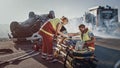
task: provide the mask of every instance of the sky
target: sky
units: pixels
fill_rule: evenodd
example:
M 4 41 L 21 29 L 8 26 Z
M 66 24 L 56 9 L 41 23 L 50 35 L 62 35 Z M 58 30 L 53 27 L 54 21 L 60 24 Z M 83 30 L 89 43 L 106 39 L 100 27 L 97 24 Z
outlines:
M 101 5 L 102 6 L 110 5 L 111 6 L 119 9 L 119 20 L 120 18 L 120 0 L 0 0 L 0 24 L 9 24 L 13 21 L 17 21 L 20 22 L 24 21 L 28 18 L 28 14 L 30 11 L 34 11 L 35 13 L 40 15 L 41 14 L 47 14 L 50 10 L 54 10 L 56 15 L 57 18 L 58 16 L 58 18 L 62 16 L 65 16 L 69 18 L 81 17 L 86 11 L 88 11 L 89 8 Z

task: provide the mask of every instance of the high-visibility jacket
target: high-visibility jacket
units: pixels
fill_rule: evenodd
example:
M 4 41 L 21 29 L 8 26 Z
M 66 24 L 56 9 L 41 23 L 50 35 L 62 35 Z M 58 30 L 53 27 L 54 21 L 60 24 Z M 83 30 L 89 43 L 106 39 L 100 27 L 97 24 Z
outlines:
M 88 31 L 86 32 L 82 35 L 81 33 L 81 40 L 85 42 L 88 41 L 92 40 L 91 39 L 91 37 L 89 35 L 90 30 L 86 30 Z M 94 51 L 95 50 L 94 43 L 95 42 L 87 44 L 84 44 L 88 46 L 88 48 Z
M 89 32 L 91 31 L 87 30 L 87 32 L 83 34 L 83 37 L 81 34 L 81 40 L 83 41 L 87 41 L 91 40 L 90 35 L 89 37 Z
M 60 24 L 61 22 L 61 20 L 57 18 L 53 18 L 55 19 L 50 19 L 50 22 L 54 29 L 56 30 L 56 28 L 59 22 Z
M 56 31 L 58 23 L 61 23 L 61 20 L 57 18 L 53 18 L 55 19 L 50 19 L 48 22 L 44 24 L 42 28 L 40 30 L 46 34 L 50 36 L 54 36 L 54 33 L 56 33 Z M 46 29 L 45 27 L 49 25 L 47 23 L 50 23 L 51 24 L 53 29 L 51 30 L 55 32 L 53 33 L 52 33 L 47 30 Z M 49 29 L 49 28 L 48 27 L 48 29 Z
M 40 28 L 39 33 L 42 37 L 43 38 L 42 43 L 42 53 L 49 54 L 47 55 L 52 55 L 53 51 L 53 37 L 56 33 L 56 30 L 57 24 L 61 22 L 58 18 L 53 18 L 55 19 L 51 19 L 45 23 L 44 23 L 42 27 Z

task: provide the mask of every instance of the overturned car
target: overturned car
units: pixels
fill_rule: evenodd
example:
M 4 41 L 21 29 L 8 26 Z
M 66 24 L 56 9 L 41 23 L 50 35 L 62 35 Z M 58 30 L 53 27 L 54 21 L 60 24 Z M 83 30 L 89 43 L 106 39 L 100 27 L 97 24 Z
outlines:
M 12 41 L 16 43 L 22 42 L 31 41 L 34 37 L 33 35 L 37 35 L 37 32 L 40 28 L 47 20 L 55 18 L 55 14 L 54 11 L 49 11 L 49 13 L 47 14 L 38 15 L 33 12 L 29 12 L 29 17 L 26 21 L 22 22 L 19 22 L 15 21 L 11 22 L 10 27 L 12 38 L 9 34 L 10 39 L 14 40 Z M 35 36 L 36 37 L 38 36 Z

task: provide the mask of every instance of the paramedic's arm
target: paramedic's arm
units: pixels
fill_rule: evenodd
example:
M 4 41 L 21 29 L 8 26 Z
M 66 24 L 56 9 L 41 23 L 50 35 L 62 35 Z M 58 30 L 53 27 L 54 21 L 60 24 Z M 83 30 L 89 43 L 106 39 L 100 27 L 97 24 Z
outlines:
M 68 33 L 68 36 L 75 36 L 80 35 L 80 32 L 76 32 L 78 33 Z
M 96 39 L 94 38 L 96 37 L 91 37 L 91 41 L 86 42 L 89 43 L 94 43 Z
M 60 31 L 63 25 L 62 24 L 58 24 L 57 31 L 57 33 L 64 37 L 68 37 L 69 36 L 65 34 Z
M 90 35 L 91 40 L 86 43 L 93 43 L 97 40 L 96 39 L 93 33 L 91 32 L 89 32 L 89 37 Z
M 80 33 L 68 33 L 69 36 L 75 36 L 80 35 Z

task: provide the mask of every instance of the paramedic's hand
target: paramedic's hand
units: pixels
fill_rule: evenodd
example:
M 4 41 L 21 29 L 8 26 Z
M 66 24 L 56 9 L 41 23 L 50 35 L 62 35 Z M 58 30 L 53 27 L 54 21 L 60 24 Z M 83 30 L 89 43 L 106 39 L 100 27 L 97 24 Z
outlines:
M 55 36 L 54 34 L 53 38 L 57 38 L 56 34 Z
M 57 38 L 57 36 L 55 34 L 53 37 L 53 40 L 56 40 Z
M 85 45 L 85 43 L 86 42 L 82 41 L 82 44 Z
M 83 45 L 83 47 L 86 43 L 84 41 L 80 41 L 80 45 Z
M 65 38 L 69 38 L 69 36 L 65 34 L 64 36 Z

